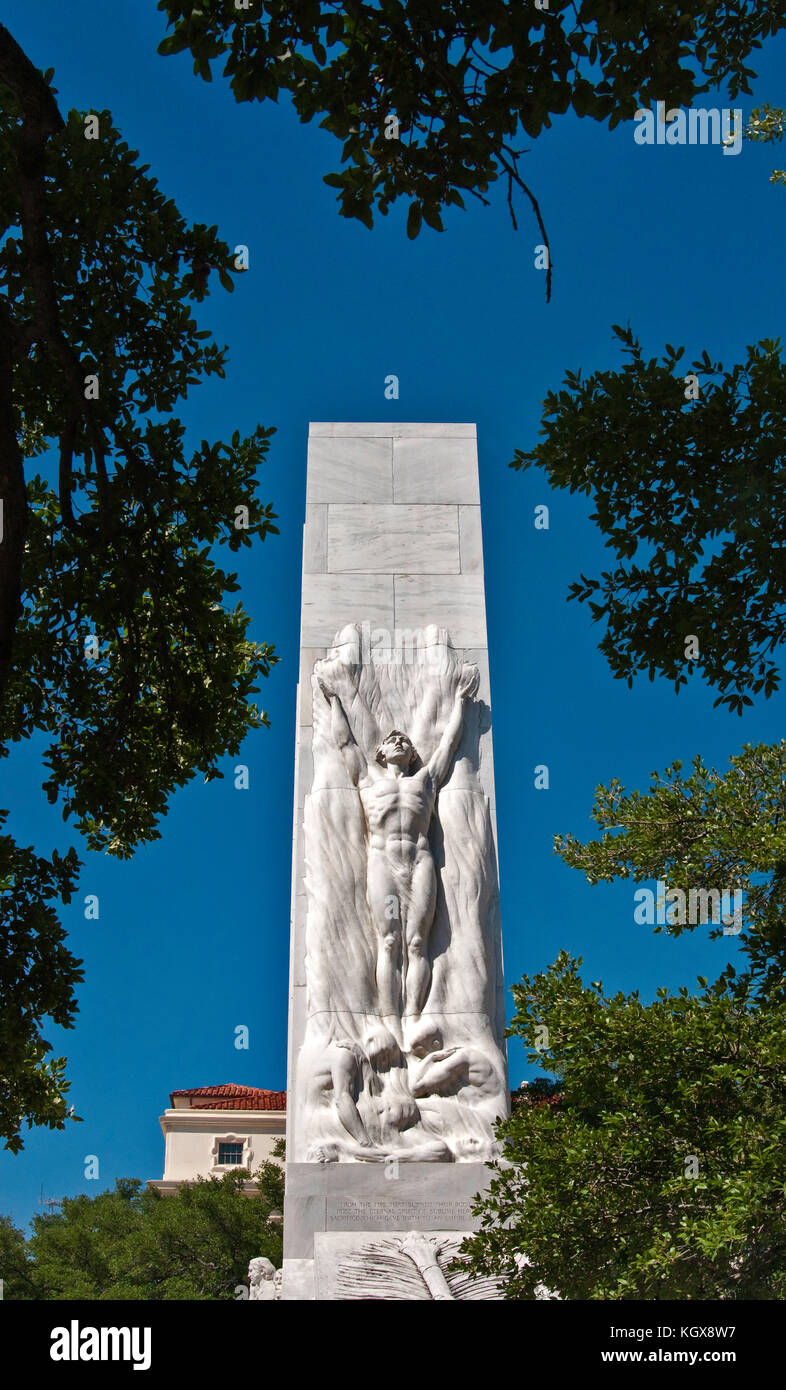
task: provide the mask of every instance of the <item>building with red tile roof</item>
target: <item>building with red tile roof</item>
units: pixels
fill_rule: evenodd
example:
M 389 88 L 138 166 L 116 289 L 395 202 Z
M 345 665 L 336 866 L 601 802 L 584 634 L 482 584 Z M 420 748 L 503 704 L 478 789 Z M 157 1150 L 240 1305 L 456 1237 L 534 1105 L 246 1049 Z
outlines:
M 165 1140 L 165 1158 L 163 1179 L 149 1181 L 147 1185 L 165 1193 L 175 1192 L 181 1184 L 202 1177 L 218 1176 L 239 1168 L 253 1172 L 264 1160 L 280 1161 L 271 1152 L 277 1141 L 284 1138 L 286 1126 L 286 1092 L 230 1083 L 177 1090 L 170 1093 L 170 1106 L 159 1119 Z M 245 1187 L 251 1196 L 257 1191 L 251 1182 Z
M 170 1106 L 177 1109 L 248 1110 L 278 1111 L 286 1112 L 286 1092 L 225 1083 L 220 1085 L 173 1091 L 170 1095 Z

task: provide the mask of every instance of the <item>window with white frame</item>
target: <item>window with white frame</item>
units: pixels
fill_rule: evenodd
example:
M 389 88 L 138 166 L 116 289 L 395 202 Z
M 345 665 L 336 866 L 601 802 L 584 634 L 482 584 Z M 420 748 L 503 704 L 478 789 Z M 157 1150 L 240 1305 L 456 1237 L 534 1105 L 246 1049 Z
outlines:
M 243 1159 L 243 1143 L 239 1141 L 220 1141 L 218 1145 L 218 1165 L 242 1165 Z
M 233 1167 L 241 1167 L 250 1168 L 253 1158 L 250 1137 L 230 1134 L 218 1136 L 214 1139 L 211 1152 L 214 1169 L 229 1169 Z

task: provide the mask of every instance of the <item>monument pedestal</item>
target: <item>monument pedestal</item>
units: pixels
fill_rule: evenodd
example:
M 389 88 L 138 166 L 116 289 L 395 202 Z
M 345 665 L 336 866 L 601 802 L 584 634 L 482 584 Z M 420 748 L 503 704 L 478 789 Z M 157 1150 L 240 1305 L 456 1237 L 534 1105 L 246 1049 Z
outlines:
M 286 1252 L 282 1299 L 369 1297 L 369 1293 L 348 1293 L 346 1280 L 343 1293 L 336 1293 L 336 1276 L 342 1259 L 362 1251 L 384 1234 L 433 1233 L 457 1243 L 479 1226 L 472 1212 L 472 1200 L 489 1182 L 491 1170 L 483 1164 L 399 1163 L 397 1176 L 390 1165 L 388 1177 L 382 1164 L 288 1164 L 285 1212 Z

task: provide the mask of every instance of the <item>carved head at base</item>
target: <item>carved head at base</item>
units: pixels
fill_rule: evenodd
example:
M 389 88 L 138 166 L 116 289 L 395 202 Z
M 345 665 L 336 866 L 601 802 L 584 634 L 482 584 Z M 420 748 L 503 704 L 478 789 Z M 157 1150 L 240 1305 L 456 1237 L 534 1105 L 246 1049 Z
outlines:
M 387 1028 L 381 1023 L 377 1023 L 373 1028 L 369 1029 L 364 1038 L 364 1048 L 369 1061 L 376 1070 L 383 1070 L 400 1063 L 401 1059 L 400 1049 L 396 1040 Z
M 376 760 L 383 768 L 393 763 L 406 770 L 411 768 L 418 758 L 418 754 L 407 734 L 394 728 L 385 738 L 376 751 Z
M 418 1059 L 423 1059 L 432 1052 L 439 1051 L 442 1047 L 442 1035 L 440 1029 L 431 1021 L 426 1020 L 417 1030 L 413 1031 L 408 1041 L 408 1048 Z

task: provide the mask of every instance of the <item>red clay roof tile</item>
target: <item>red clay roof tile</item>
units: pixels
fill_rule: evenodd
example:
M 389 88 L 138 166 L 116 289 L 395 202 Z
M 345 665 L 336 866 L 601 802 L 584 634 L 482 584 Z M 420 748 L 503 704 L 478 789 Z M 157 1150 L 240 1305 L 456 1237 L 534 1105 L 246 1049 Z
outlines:
M 286 1107 L 286 1092 L 225 1083 L 217 1086 L 176 1090 L 170 1093 L 170 1102 L 173 1107 L 176 1097 L 187 1097 L 190 1101 L 190 1108 L 199 1109 L 253 1110 L 284 1111 Z

